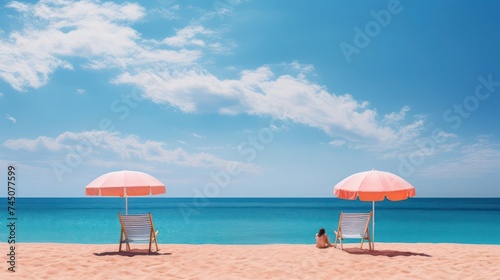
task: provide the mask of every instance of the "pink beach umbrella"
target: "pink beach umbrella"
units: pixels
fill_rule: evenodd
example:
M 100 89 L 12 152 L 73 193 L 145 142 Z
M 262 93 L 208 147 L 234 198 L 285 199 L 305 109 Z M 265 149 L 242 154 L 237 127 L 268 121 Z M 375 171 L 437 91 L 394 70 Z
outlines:
M 154 195 L 166 193 L 165 185 L 157 179 L 150 175 L 143 172 L 123 170 L 125 171 L 119 171 L 107 173 L 97 178 L 86 186 L 86 196 L 108 196 L 125 197 L 126 209 L 126 214 L 128 214 L 128 196 L 141 196 Z
M 387 172 L 375 170 L 370 170 L 372 171 L 360 172 L 352 175 L 339 182 L 334 188 L 334 193 L 338 198 L 352 200 L 358 198 L 362 201 L 372 201 L 372 210 L 373 214 L 372 223 L 372 241 L 374 247 L 375 235 L 375 201 L 382 201 L 386 198 L 392 201 L 406 200 L 409 197 L 413 197 L 416 193 L 414 187 L 402 178 L 394 174 Z

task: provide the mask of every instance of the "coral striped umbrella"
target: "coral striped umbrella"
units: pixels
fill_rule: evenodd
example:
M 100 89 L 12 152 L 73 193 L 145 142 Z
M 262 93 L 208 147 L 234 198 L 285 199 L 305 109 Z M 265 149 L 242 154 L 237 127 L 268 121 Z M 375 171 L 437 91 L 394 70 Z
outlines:
M 358 198 L 362 201 L 372 201 L 372 210 L 373 214 L 372 225 L 372 241 L 374 247 L 375 233 L 375 201 L 382 201 L 386 198 L 392 201 L 404 200 L 408 198 L 416 195 L 415 188 L 409 183 L 400 177 L 392 173 L 375 170 L 360 172 L 347 177 L 334 186 L 334 195 L 342 199 L 354 200 Z
M 104 174 L 94 180 L 86 186 L 86 196 L 110 196 L 125 197 L 126 207 L 126 214 L 128 214 L 128 196 L 141 196 L 154 195 L 166 193 L 166 189 L 164 184 L 154 177 L 143 172 L 124 170 L 122 171 L 117 171 Z

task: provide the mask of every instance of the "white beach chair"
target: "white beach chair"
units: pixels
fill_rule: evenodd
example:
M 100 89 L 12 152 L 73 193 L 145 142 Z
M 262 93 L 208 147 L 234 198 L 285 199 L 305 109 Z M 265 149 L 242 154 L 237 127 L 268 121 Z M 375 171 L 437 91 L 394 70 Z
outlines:
M 339 220 L 338 227 L 337 231 L 333 231 L 336 235 L 334 246 L 335 248 L 339 240 L 340 242 L 341 250 L 343 250 L 343 239 L 348 238 L 361 238 L 361 249 L 365 240 L 369 243 L 369 249 L 372 250 L 372 247 L 370 239 L 369 224 L 370 220 L 372 216 L 372 212 L 366 213 L 345 213 L 341 212 Z
M 120 219 L 121 227 L 121 234 L 120 239 L 119 252 L 123 251 L 122 250 L 122 244 L 126 242 L 126 251 L 130 251 L 130 243 L 149 243 L 149 252 L 150 254 L 153 241 L 156 246 L 156 251 L 159 251 L 157 240 L 157 235 L 158 231 L 155 231 L 152 219 L 151 213 L 147 214 L 125 215 L 118 214 Z

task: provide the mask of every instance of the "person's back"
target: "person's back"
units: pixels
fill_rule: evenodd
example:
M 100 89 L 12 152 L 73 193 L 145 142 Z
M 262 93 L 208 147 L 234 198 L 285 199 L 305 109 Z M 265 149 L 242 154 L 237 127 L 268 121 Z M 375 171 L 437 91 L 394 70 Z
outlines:
M 324 228 L 321 228 L 317 234 L 316 235 L 316 247 L 319 248 L 327 248 L 333 246 L 329 241 L 329 240 Z

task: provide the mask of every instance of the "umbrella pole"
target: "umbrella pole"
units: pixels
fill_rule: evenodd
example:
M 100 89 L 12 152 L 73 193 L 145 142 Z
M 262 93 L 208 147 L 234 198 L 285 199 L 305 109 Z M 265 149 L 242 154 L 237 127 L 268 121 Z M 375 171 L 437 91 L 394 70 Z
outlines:
M 372 216 L 373 214 L 372 221 L 372 250 L 374 250 L 375 234 L 375 209 L 374 204 L 375 206 L 375 201 L 372 201 Z
M 126 215 L 128 215 L 128 197 L 129 196 L 125 195 L 125 203 L 126 211 Z

